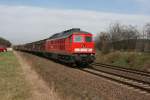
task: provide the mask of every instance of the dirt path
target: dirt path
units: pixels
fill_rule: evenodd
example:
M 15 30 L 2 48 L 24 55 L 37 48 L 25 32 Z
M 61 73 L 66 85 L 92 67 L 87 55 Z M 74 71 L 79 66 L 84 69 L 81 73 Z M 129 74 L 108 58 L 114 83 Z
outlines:
M 26 80 L 28 81 L 31 86 L 31 94 L 32 92 L 31 96 L 32 95 L 30 99 L 31 100 L 60 100 L 56 94 L 55 92 L 54 94 L 54 90 L 49 88 L 47 85 L 39 76 L 34 70 L 32 70 L 31 66 L 26 62 L 25 61 L 17 52 L 14 52 L 14 53 L 18 59 L 18 61 L 19 61 L 22 68 L 24 72 Z

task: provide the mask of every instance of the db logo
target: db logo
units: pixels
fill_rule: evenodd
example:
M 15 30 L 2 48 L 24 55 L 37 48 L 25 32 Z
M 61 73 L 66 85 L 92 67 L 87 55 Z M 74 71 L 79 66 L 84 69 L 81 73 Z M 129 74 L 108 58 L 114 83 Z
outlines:
M 85 44 L 82 44 L 82 48 L 85 48 L 86 47 Z

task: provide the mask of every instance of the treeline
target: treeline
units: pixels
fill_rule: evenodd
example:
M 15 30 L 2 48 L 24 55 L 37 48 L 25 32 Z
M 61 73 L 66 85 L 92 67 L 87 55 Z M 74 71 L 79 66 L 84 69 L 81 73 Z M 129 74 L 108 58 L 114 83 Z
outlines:
M 144 25 L 142 30 L 140 32 L 137 28 L 137 27 L 130 25 L 123 25 L 119 23 L 114 23 L 116 24 L 111 24 L 108 29 L 108 31 L 99 33 L 97 36 L 96 41 L 96 48 L 100 50 L 104 53 L 107 53 L 114 50 L 129 51 L 135 51 L 146 52 L 150 52 L 150 23 L 148 23 L 145 25 Z
M 0 38 L 0 46 L 6 47 L 10 47 L 11 46 L 11 42 L 1 37 Z

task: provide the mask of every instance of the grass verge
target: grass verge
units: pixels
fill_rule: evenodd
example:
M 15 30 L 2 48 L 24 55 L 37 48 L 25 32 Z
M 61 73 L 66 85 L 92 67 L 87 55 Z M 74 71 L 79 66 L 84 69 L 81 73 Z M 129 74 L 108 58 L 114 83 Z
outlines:
M 16 58 L 13 53 L 14 52 L 7 52 L 3 53 L 0 53 L 0 99 L 3 100 L 27 100 L 30 94 L 29 93 L 29 88 L 26 82 L 25 81 L 24 76 L 22 72 L 21 68 Z
M 97 62 L 105 63 L 114 65 L 122 67 L 132 68 L 135 69 L 148 71 L 150 68 L 150 55 L 149 53 L 145 53 L 131 52 L 122 52 L 118 51 L 109 53 L 107 54 L 103 54 L 99 51 L 98 50 L 96 57 L 97 58 L 96 61 Z

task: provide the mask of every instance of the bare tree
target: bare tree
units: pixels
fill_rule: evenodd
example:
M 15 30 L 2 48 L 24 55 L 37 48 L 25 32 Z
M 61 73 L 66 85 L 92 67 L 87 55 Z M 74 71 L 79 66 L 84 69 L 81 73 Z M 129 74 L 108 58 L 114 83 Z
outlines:
M 100 33 L 99 32 L 96 36 L 95 41 L 96 46 L 95 44 L 96 49 L 101 50 L 100 37 Z
M 111 45 L 110 40 L 110 35 L 109 34 L 105 32 L 101 32 L 100 36 L 99 36 L 101 48 L 102 53 L 108 53 L 110 51 L 111 47 L 110 43 Z
M 101 50 L 104 52 L 106 49 L 106 52 L 110 50 L 110 48 L 116 50 L 134 50 L 142 52 L 145 51 L 150 52 L 150 23 L 148 23 L 144 26 L 143 30 L 144 31 L 140 33 L 138 29 L 134 26 L 130 25 L 125 25 L 118 23 L 113 23 L 115 24 L 110 24 L 110 26 L 107 32 L 101 32 L 96 39 L 96 46 Z
M 125 49 L 130 50 L 130 49 L 133 50 L 136 48 L 137 40 L 139 36 L 139 33 L 137 29 L 135 29 L 137 28 L 131 25 L 127 25 L 129 26 L 125 26 L 123 30 L 122 37 L 125 43 L 124 42 L 125 48 Z
M 11 43 L 7 40 L 1 37 L 0 38 L 0 46 L 9 47 L 11 46 Z
M 117 23 L 113 23 L 115 24 L 111 24 L 109 28 L 109 32 L 112 42 L 119 41 L 121 38 L 122 28 L 121 24 Z
M 121 35 L 123 39 L 123 40 L 136 39 L 138 38 L 139 34 L 138 30 L 136 29 L 137 28 L 131 25 L 127 26 L 124 26 L 123 30 L 121 31 L 123 31 Z
M 150 52 L 150 23 L 147 23 L 144 27 L 143 32 L 144 36 L 143 41 L 143 51 L 148 52 Z
M 136 41 L 139 35 L 139 33 L 137 29 L 136 28 L 136 27 L 129 25 L 122 25 L 119 23 L 114 23 L 116 24 L 111 24 L 109 30 L 109 32 L 113 46 L 113 49 L 133 49 L 135 48 L 135 42 L 134 43 L 134 48 L 133 48 L 133 44 L 130 44 L 134 42 L 131 42 L 131 41 Z
M 144 30 L 145 30 L 147 40 L 148 39 L 150 39 L 150 23 L 147 23 L 145 26 Z

